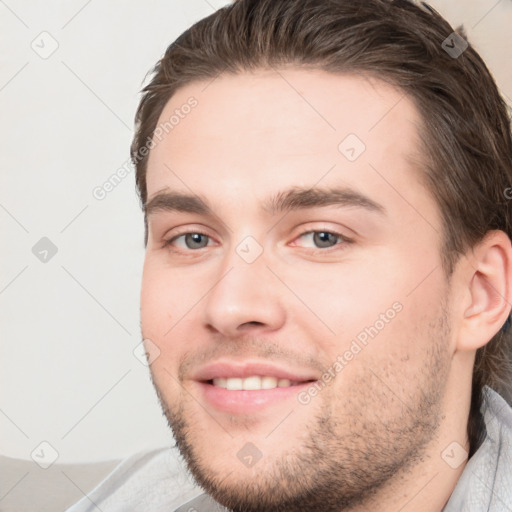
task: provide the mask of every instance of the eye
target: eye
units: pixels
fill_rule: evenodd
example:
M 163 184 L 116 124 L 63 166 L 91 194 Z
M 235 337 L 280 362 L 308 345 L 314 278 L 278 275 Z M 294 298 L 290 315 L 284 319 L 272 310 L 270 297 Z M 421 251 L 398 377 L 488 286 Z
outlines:
M 315 247 L 319 249 L 327 249 L 343 243 L 349 243 L 352 241 L 338 233 L 327 231 L 307 231 L 298 236 L 298 239 L 303 239 L 312 241 Z
M 305 240 L 313 243 L 313 249 L 329 249 L 338 245 L 347 245 L 353 241 L 336 232 L 321 230 L 316 231 L 307 231 L 299 235 L 297 239 Z M 202 249 L 208 246 L 211 239 L 208 235 L 200 232 L 186 232 L 174 236 L 164 242 L 164 246 L 174 249 L 183 250 L 197 250 Z M 293 245 L 298 245 L 294 243 Z
M 209 237 L 203 233 L 197 232 L 188 232 L 175 236 L 168 240 L 163 244 L 166 246 L 177 246 L 182 249 L 201 249 L 207 246 L 208 244 Z M 181 239 L 183 239 L 184 245 L 176 243 Z

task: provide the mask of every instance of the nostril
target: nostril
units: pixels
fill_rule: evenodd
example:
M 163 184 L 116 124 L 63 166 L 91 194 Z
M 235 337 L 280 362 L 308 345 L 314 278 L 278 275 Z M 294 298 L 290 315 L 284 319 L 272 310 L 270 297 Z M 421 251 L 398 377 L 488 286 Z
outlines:
M 241 325 L 241 327 L 248 326 L 252 326 L 250 325 L 257 326 L 261 326 L 265 325 L 261 322 L 255 321 L 249 321 L 251 322 L 247 322 Z

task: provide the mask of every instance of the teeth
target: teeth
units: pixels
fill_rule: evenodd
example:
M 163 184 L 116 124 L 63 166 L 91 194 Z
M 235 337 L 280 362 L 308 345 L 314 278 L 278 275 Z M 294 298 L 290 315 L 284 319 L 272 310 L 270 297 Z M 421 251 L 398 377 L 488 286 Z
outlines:
M 245 390 L 258 390 L 262 388 L 261 382 L 261 378 L 257 376 L 252 376 L 244 379 L 240 379 L 242 382 L 242 388 Z
M 276 387 L 277 385 L 277 379 L 273 377 L 266 376 L 261 378 L 261 388 L 264 389 L 272 389 Z
M 287 379 L 279 379 L 269 376 L 250 376 L 245 378 L 217 378 L 213 379 L 213 385 L 215 386 L 224 388 L 230 390 L 251 390 L 272 389 L 278 387 L 287 387 L 298 384 Z
M 230 378 L 226 379 L 226 389 L 231 390 L 239 390 L 243 389 L 243 379 L 239 378 Z
M 227 379 L 223 378 L 218 378 L 213 380 L 214 385 L 218 386 L 219 387 L 227 388 Z

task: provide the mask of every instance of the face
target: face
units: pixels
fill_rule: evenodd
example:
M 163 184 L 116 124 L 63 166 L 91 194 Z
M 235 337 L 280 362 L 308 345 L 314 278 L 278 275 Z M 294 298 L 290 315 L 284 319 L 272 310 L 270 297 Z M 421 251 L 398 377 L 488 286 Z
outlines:
M 142 333 L 149 353 L 158 355 L 150 366 L 153 382 L 174 435 L 194 477 L 215 499 L 234 510 L 345 510 L 365 502 L 421 459 L 437 431 L 443 414 L 442 398 L 449 371 L 449 355 L 453 342 L 449 326 L 449 291 L 441 263 L 441 220 L 437 207 L 419 179 L 418 113 L 410 100 L 384 81 L 287 67 L 278 72 L 265 70 L 186 85 L 171 98 L 159 120 L 164 124 L 178 110 L 183 115 L 151 148 L 147 174 L 147 207 L 148 237 L 141 296 Z

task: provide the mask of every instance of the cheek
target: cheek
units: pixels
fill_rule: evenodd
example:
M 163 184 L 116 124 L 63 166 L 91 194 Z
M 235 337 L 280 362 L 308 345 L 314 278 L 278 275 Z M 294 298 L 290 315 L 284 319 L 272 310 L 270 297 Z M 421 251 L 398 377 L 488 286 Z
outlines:
M 180 317 L 178 308 L 179 296 L 173 288 L 173 284 L 168 272 L 163 268 L 147 257 L 144 266 L 140 298 L 140 309 L 141 329 L 143 338 L 157 356 L 152 362 L 150 366 L 153 382 L 164 399 L 169 396 L 173 396 L 178 392 L 176 380 L 177 376 L 176 341 L 176 333 L 182 326 L 183 321 L 175 325 Z
M 140 309 L 142 330 L 144 336 L 153 339 L 158 340 L 163 337 L 176 321 L 176 304 L 178 300 L 177 294 L 170 274 L 148 254 L 144 263 L 140 299 Z
M 177 268 L 171 268 L 157 257 L 148 253 L 144 263 L 140 297 L 140 312 L 141 326 L 143 338 L 149 339 L 159 348 L 161 356 L 151 367 L 155 370 L 162 362 L 170 369 L 177 364 L 177 355 L 187 351 L 192 345 L 191 340 L 198 338 L 196 331 L 200 325 L 201 304 L 197 303 L 208 289 L 204 287 L 208 284 L 204 277 L 196 278 Z
M 382 258 L 367 265 L 353 266 L 348 273 L 341 268 L 336 272 L 319 280 L 305 279 L 294 288 L 304 301 L 329 327 L 334 333 L 329 344 L 329 357 L 333 360 L 352 346 L 357 351 L 357 345 L 351 345 L 354 340 L 363 349 L 361 355 L 374 357 L 378 363 L 381 358 L 383 363 L 388 358 L 411 358 L 408 366 L 420 364 L 429 340 L 429 332 L 442 313 L 440 302 L 445 293 L 442 271 L 438 269 L 428 277 L 428 282 L 417 287 L 424 275 L 416 271 L 414 264 Z
M 348 341 L 378 321 L 381 314 L 385 314 L 400 298 L 401 281 L 400 271 L 391 268 L 384 258 L 376 258 L 371 261 L 346 262 L 342 265 L 317 265 L 310 269 L 304 268 L 299 272 L 290 267 L 283 279 L 301 301 L 290 301 L 290 305 L 295 304 L 294 309 L 297 315 L 293 320 L 301 324 L 307 319 L 317 318 L 316 323 L 320 324 L 320 319 L 328 326 L 334 337 Z M 391 310 L 388 316 L 394 316 L 395 311 Z

